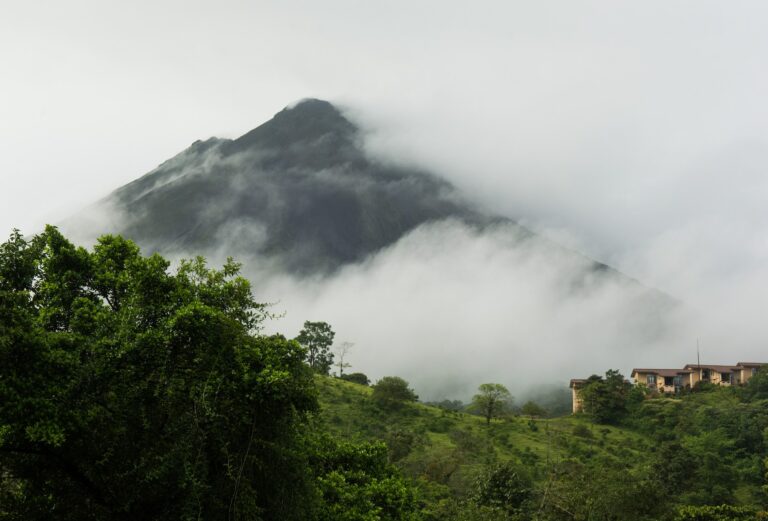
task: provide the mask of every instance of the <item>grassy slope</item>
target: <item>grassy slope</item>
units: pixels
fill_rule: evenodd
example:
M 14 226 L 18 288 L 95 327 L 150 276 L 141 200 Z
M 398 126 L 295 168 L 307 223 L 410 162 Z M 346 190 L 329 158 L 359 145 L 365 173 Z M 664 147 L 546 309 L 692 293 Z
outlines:
M 417 403 L 404 405 L 399 411 L 381 411 L 369 401 L 371 388 L 327 377 L 317 377 L 323 416 L 331 431 L 341 437 L 355 441 L 386 440 L 391 448 L 391 459 L 409 475 L 426 486 L 441 490 L 441 494 L 463 494 L 482 464 L 498 461 L 514 460 L 528 465 L 534 475 L 541 479 L 547 462 L 571 458 L 581 459 L 605 458 L 635 465 L 643 464 L 651 449 L 651 441 L 639 434 L 620 428 L 593 425 L 584 419 L 570 416 L 548 420 L 534 420 L 519 417 L 493 421 L 489 427 L 483 418 L 463 413 L 455 413 Z

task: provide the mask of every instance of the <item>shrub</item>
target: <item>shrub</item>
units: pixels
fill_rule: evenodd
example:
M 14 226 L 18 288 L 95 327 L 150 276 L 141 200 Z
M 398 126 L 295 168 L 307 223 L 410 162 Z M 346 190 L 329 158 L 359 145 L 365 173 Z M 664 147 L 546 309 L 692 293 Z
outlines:
M 367 386 L 370 384 L 370 380 L 364 373 L 356 372 L 357 373 L 346 374 L 341 376 L 340 379 L 361 385 Z
M 392 409 L 399 408 L 403 403 L 416 401 L 418 397 L 413 390 L 409 388 L 408 384 L 404 379 L 394 376 L 387 376 L 379 380 L 373 387 L 372 400 L 380 407 L 386 409 Z

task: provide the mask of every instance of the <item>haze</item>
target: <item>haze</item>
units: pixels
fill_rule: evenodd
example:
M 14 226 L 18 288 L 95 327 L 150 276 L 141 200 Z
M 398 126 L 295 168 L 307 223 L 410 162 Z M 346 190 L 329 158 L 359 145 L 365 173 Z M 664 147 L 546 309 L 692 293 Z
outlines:
M 273 280 L 260 291 L 282 300 L 289 329 L 305 318 L 336 320 L 339 336 L 357 342 L 360 369 L 379 376 L 375 363 L 415 379 L 425 372 L 421 386 L 436 394 L 450 392 L 429 381 L 469 371 L 474 378 L 526 372 L 552 362 L 564 378 L 566 370 L 600 372 L 611 366 L 682 364 L 693 360 L 697 336 L 711 364 L 761 357 L 765 351 L 766 267 L 768 99 L 766 5 L 761 2 L 489 2 L 485 3 L 395 2 L 379 5 L 351 2 L 282 2 L 131 2 L 43 2 L 5 7 L 0 24 L 0 176 L 0 229 L 5 235 L 15 226 L 30 234 L 47 222 L 56 222 L 171 157 L 198 138 L 239 136 L 294 100 L 310 95 L 339 103 L 368 130 L 368 150 L 387 160 L 418 164 L 445 176 L 482 206 L 511 217 L 565 245 L 581 251 L 685 302 L 690 312 L 671 336 L 648 347 L 612 305 L 611 290 L 588 303 L 561 303 L 546 273 L 532 281 L 529 271 L 507 271 L 509 251 L 459 228 L 408 238 L 363 266 L 299 291 L 295 281 Z M 427 314 L 425 308 L 444 308 L 446 294 L 481 312 L 498 308 L 500 316 Z M 433 291 L 406 292 L 424 278 L 417 253 L 426 249 L 437 257 Z M 392 292 L 384 302 L 395 311 L 374 326 L 363 321 L 381 307 L 383 288 Z M 426 343 L 432 346 L 395 368 L 398 357 L 378 354 L 388 345 L 401 356 Z M 501 341 L 513 331 L 521 348 L 510 352 Z M 399 306 L 404 293 L 421 295 L 411 308 Z M 618 325 L 598 334 L 593 326 L 602 321 Z M 447 251 L 439 238 L 448 236 L 459 248 Z M 510 285 L 530 281 L 512 300 Z M 502 328 L 509 316 L 519 318 L 515 329 Z M 479 344 L 485 356 L 468 359 Z M 476 273 L 469 282 L 455 274 Z M 398 348 L 406 336 L 415 344 Z

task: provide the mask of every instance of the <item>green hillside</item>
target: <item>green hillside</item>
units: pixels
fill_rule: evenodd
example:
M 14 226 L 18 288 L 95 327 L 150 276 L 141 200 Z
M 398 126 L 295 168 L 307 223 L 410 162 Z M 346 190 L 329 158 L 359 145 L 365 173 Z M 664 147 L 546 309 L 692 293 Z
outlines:
M 484 512 L 477 501 L 478 484 L 488 481 L 499 468 L 511 468 L 524 475 L 536 491 L 537 505 L 527 506 L 543 519 L 670 519 L 688 505 L 732 505 L 750 512 L 765 505 L 763 456 L 768 424 L 765 401 L 752 401 L 733 389 L 709 389 L 677 399 L 662 397 L 646 399 L 619 425 L 599 425 L 583 414 L 543 420 L 513 415 L 487 423 L 483 417 L 417 403 L 405 403 L 396 410 L 381 409 L 371 398 L 372 388 L 325 376 L 316 376 L 325 427 L 340 438 L 358 442 L 380 440 L 388 444 L 390 461 L 418 486 L 426 509 L 437 519 L 481 519 L 518 519 L 511 513 L 493 509 Z M 721 519 L 741 519 L 731 512 Z

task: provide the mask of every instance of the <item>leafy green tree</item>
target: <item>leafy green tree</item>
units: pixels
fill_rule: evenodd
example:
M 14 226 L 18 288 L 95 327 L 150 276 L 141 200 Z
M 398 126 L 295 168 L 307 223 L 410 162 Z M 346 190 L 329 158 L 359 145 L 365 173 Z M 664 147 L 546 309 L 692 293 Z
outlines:
M 392 409 L 399 408 L 403 403 L 416 401 L 418 397 L 405 380 L 399 377 L 393 376 L 387 376 L 380 379 L 373 387 L 372 400 L 381 407 L 387 409 Z
M 589 378 L 581 390 L 580 395 L 584 405 L 584 412 L 598 423 L 610 424 L 617 423 L 627 415 L 629 405 L 632 401 L 637 399 L 637 394 L 633 392 L 633 386 L 625 380 L 618 370 L 608 370 L 604 378 L 594 375 Z
M 0 488 L 4 497 L 0 513 L 14 519 L 309 519 L 317 505 L 315 487 L 300 434 L 305 417 L 317 408 L 312 372 L 303 362 L 305 351 L 297 343 L 280 337 L 257 334 L 266 315 L 265 306 L 254 301 L 249 283 L 238 275 L 239 266 L 230 260 L 219 270 L 209 269 L 202 258 L 184 262 L 172 273 L 166 260 L 159 256 L 143 257 L 133 243 L 115 235 L 101 237 L 92 252 L 73 245 L 50 226 L 41 234 L 27 241 L 16 231 L 0 248 Z
M 490 424 L 491 420 L 500 416 L 512 405 L 513 399 L 507 388 L 501 384 L 493 383 L 487 383 L 479 385 L 478 392 L 473 398 L 471 407 L 486 419 L 487 424 Z
M 761 367 L 747 382 L 742 391 L 745 399 L 749 401 L 768 399 L 768 367 Z
M 312 463 L 312 467 L 318 469 L 318 479 L 319 489 L 322 499 L 321 508 L 317 517 L 318 521 L 416 521 L 420 519 L 418 502 L 414 490 L 387 461 L 387 447 L 384 443 L 356 444 L 335 441 L 327 436 L 320 437 L 321 445 Z
M 327 322 L 317 322 L 305 321 L 303 328 L 295 340 L 305 348 L 307 353 L 307 362 L 317 373 L 328 375 L 333 362 L 334 356 L 330 349 L 333 344 L 335 333 Z

